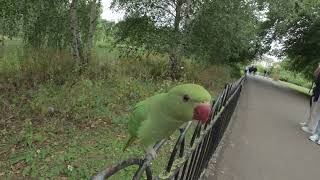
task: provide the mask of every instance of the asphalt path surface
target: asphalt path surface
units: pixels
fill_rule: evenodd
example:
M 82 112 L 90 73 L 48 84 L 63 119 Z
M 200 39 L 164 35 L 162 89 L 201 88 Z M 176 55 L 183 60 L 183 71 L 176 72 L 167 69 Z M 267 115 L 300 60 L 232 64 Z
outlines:
M 208 180 L 320 180 L 320 146 L 308 140 L 309 135 L 300 130 L 299 122 L 302 122 L 306 116 L 306 111 L 308 107 L 308 98 L 304 95 L 285 87 L 279 85 L 271 80 L 255 77 L 249 77 L 245 84 L 232 122 L 229 128 L 231 132 L 227 134 L 224 146 L 219 156 L 214 172 L 209 176 Z

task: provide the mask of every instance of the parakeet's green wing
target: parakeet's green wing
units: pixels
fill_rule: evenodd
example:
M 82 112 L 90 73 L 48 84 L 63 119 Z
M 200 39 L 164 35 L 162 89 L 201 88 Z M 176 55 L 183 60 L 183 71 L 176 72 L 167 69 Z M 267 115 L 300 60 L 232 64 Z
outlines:
M 145 111 L 144 109 L 146 102 L 144 101 L 142 101 L 137 104 L 136 105 L 133 110 L 133 114 L 129 121 L 128 126 L 130 136 L 128 140 L 123 149 L 124 152 L 128 146 L 129 147 L 137 138 L 137 134 L 140 126 L 141 126 L 141 122 L 143 122 L 146 118 L 146 114 L 143 112 Z
M 150 99 L 146 99 L 146 100 L 140 102 L 134 107 L 133 112 L 132 118 L 130 120 L 128 126 L 129 132 L 132 137 L 137 137 L 139 128 L 140 127 L 142 122 L 147 119 L 147 113 L 146 113 L 148 105 L 148 100 Z
M 165 94 L 159 94 L 154 96 L 153 96 L 146 99 L 147 100 L 142 101 L 137 104 L 136 105 L 133 110 L 133 114 L 129 121 L 128 126 L 130 137 L 126 144 L 124 148 L 124 150 L 134 142 L 138 135 L 139 128 L 140 128 L 142 124 L 148 117 L 148 115 L 149 109 L 153 101 L 155 101 Z

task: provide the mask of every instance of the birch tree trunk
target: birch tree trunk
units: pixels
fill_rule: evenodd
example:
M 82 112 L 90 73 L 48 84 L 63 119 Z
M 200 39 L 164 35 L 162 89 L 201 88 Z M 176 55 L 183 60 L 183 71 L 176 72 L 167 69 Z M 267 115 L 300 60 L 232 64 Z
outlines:
M 91 57 L 91 49 L 92 49 L 94 33 L 96 29 L 96 24 L 98 15 L 97 6 L 97 0 L 94 0 L 90 1 L 89 6 L 90 6 L 89 19 L 87 39 L 84 40 L 86 41 L 82 41 L 81 37 L 80 28 L 78 22 L 79 21 L 77 13 L 77 8 L 78 0 L 72 0 L 70 6 L 70 26 L 72 37 L 72 44 L 71 42 L 72 49 L 72 53 L 74 58 L 79 60 L 81 66 L 80 67 L 80 72 L 82 72 L 87 66 Z M 98 3 L 100 4 L 100 0 L 99 1 Z
M 90 2 L 90 9 L 89 20 L 90 18 L 89 24 L 89 28 L 86 46 L 86 53 L 85 62 L 87 65 L 91 57 L 91 52 L 93 41 L 94 33 L 96 28 L 97 14 L 97 4 L 96 0 L 94 0 Z
M 184 4 L 184 0 L 177 0 L 175 3 L 176 7 L 175 8 L 174 29 L 174 40 L 171 46 L 170 55 L 170 75 L 173 80 L 179 78 L 180 69 L 181 59 L 181 53 L 180 51 L 181 47 L 180 40 L 181 42 L 180 35 L 180 29 L 181 15 L 182 5 Z
M 4 46 L 5 36 L 5 30 L 3 26 L 1 28 L 1 37 L 0 42 L 2 46 Z M 5 21 L 4 16 L 4 12 L 0 15 L 2 15 L 1 22 L 2 25 L 4 25 Z
M 78 1 L 77 0 L 73 0 L 71 1 L 70 10 L 70 25 L 72 36 L 72 49 L 73 57 L 76 59 L 80 60 L 81 63 L 83 63 L 83 61 L 82 44 L 80 35 L 80 31 L 78 23 L 77 10 L 77 5 Z

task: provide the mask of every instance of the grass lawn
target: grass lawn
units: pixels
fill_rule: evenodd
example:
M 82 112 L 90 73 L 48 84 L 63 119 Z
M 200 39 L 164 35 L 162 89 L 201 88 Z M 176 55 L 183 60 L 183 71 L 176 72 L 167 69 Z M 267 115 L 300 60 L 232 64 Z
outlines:
M 300 86 L 290 83 L 282 81 L 279 81 L 279 84 L 281 84 L 292 89 L 307 95 L 311 95 L 311 93 L 309 93 L 309 89 L 304 87 Z
M 282 86 L 284 86 L 297 91 L 307 95 L 311 95 L 311 93 L 309 93 L 310 88 L 309 90 L 308 88 L 301 86 L 297 85 L 292 83 L 279 80 L 277 81 L 272 80 L 274 79 L 268 78 L 270 80 Z M 266 79 L 262 76 L 256 76 L 263 79 Z

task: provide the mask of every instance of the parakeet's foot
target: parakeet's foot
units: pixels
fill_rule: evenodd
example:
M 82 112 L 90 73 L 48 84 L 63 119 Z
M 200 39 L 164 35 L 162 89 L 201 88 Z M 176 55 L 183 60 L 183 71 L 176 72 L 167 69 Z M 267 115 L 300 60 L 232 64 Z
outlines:
M 147 153 L 151 155 L 152 159 L 152 160 L 156 159 L 157 155 L 156 151 L 152 148 L 154 147 L 151 147 L 147 149 Z

